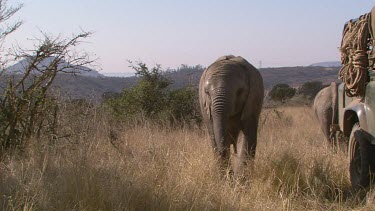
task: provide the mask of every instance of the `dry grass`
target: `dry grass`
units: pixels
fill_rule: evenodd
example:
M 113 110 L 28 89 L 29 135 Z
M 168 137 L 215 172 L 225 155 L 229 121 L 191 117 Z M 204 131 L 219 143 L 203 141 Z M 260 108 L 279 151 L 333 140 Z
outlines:
M 263 111 L 257 153 L 253 170 L 244 169 L 245 178 L 239 176 L 232 180 L 220 177 L 216 168 L 208 138 L 204 131 L 194 128 L 173 129 L 145 123 L 135 127 L 114 127 L 94 115 L 90 121 L 71 123 L 86 132 L 78 136 L 74 141 L 62 139 L 58 143 L 42 144 L 34 142 L 22 156 L 16 153 L 5 154 L 0 163 L 0 210 L 7 210 L 307 210 L 345 210 L 352 209 L 363 210 L 374 209 L 375 194 L 371 191 L 363 201 L 350 193 L 350 186 L 347 176 L 347 158 L 345 152 L 333 153 L 324 143 L 324 139 L 313 116 L 310 108 L 284 108 L 276 110 L 267 110 Z

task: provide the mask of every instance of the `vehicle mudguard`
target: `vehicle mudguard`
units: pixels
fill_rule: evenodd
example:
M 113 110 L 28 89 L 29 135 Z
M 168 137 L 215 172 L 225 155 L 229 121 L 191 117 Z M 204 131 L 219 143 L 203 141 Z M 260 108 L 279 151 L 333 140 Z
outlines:
M 375 144 L 375 138 L 371 135 L 370 134 L 368 128 L 366 111 L 366 107 L 364 103 L 358 100 L 354 100 L 345 108 L 343 122 L 343 132 L 345 136 L 349 137 L 353 126 L 355 123 L 359 122 L 361 129 L 366 136 L 363 137 L 366 137 L 374 146 Z

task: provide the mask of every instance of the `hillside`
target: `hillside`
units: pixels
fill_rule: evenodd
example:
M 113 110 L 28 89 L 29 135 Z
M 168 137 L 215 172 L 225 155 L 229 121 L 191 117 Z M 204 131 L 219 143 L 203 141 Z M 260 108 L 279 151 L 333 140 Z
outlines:
M 100 99 L 105 92 L 121 92 L 125 88 L 133 86 L 136 82 L 136 78 L 103 77 L 91 77 L 76 75 L 61 74 L 57 76 L 54 83 L 54 87 L 59 89 L 64 92 L 64 95 L 67 95 L 72 98 L 89 98 Z
M 324 62 L 314 63 L 308 66 L 313 66 L 317 67 L 315 66 L 328 67 L 339 67 L 341 66 L 341 62 L 339 61 L 327 61 L 329 62 Z
M 265 89 L 270 89 L 276 84 L 281 83 L 285 83 L 290 85 L 294 87 L 297 87 L 308 81 L 322 81 L 324 85 L 330 83 L 334 81 L 339 82 L 338 77 L 338 73 L 341 67 L 324 67 L 316 66 L 318 67 L 311 66 L 307 67 L 292 67 L 272 68 L 268 68 L 260 69 L 260 74 L 261 72 L 265 85 Z
M 105 77 L 97 71 L 91 68 L 89 68 L 85 66 L 75 66 L 75 68 L 71 68 L 72 64 L 71 66 L 67 61 L 63 60 L 58 63 L 58 69 L 64 69 L 65 72 L 73 72 L 78 75 L 82 76 L 93 77 Z M 26 58 L 22 60 L 13 65 L 9 66 L 6 70 L 8 73 L 15 74 L 20 74 L 24 73 L 27 67 L 30 66 L 31 58 Z M 37 68 L 40 69 L 44 69 L 50 65 L 56 58 L 54 57 L 48 57 L 43 60 L 39 63 L 37 64 Z M 33 72 L 37 74 L 39 72 L 34 69 Z
M 59 74 L 55 80 L 54 87 L 60 89 L 64 94 L 72 98 L 91 98 L 100 99 L 103 93 L 108 92 L 121 92 L 124 88 L 128 88 L 136 84 L 137 80 L 136 76 L 123 78 L 119 77 L 105 77 L 95 71 L 92 75 L 90 71 L 84 75 L 79 75 Z M 292 67 L 270 68 L 264 68 L 260 69 L 260 73 L 262 74 L 266 90 L 270 90 L 275 84 L 282 83 L 288 84 L 294 87 L 298 87 L 305 82 L 317 80 L 327 84 L 333 81 L 338 81 L 337 76 L 340 67 L 319 67 L 309 66 L 307 67 Z M 183 87 L 187 85 L 198 86 L 199 80 L 204 68 L 200 66 L 198 66 L 191 68 L 180 68 L 177 70 L 169 70 L 165 75 L 173 81 L 171 88 L 174 89 Z M 0 84 L 5 82 L 4 80 L 0 80 Z M 95 74 L 95 78 L 91 76 Z
M 290 85 L 294 87 L 297 87 L 308 81 L 322 81 L 324 85 L 334 81 L 339 82 L 338 77 L 338 73 L 341 67 L 332 67 L 310 66 L 307 67 L 290 67 L 268 68 L 263 68 L 259 70 L 263 78 L 265 89 L 269 90 L 276 84 L 281 83 L 285 83 Z M 203 71 L 202 68 L 194 71 L 178 71 L 167 74 L 167 76 L 175 82 L 173 86 L 175 88 L 181 87 L 189 84 L 198 85 L 200 77 Z

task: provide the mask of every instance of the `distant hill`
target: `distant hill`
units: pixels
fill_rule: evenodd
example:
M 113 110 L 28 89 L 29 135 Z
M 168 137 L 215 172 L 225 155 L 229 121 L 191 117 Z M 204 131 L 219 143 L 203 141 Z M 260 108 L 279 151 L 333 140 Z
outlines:
M 74 99 L 83 98 L 97 99 L 101 99 L 102 95 L 107 92 L 113 92 L 120 93 L 124 88 L 128 88 L 133 86 L 138 82 L 136 77 L 127 78 L 115 77 L 90 77 L 79 75 L 61 74 L 56 77 L 53 87 L 60 89 L 64 94 Z
M 76 69 L 68 68 L 65 69 L 66 72 L 76 72 L 77 75 L 85 76 L 90 77 L 105 77 L 97 71 L 93 69 L 83 66 L 77 66 L 77 68 Z M 26 68 L 30 65 L 32 59 L 26 58 L 22 60 L 13 65 L 12 65 L 6 69 L 7 73 L 12 74 L 21 74 L 25 72 Z M 56 58 L 52 57 L 48 57 L 38 64 L 37 68 L 43 69 L 43 67 L 46 67 L 51 64 L 51 62 Z M 63 60 L 58 65 L 58 69 L 71 66 L 67 62 Z
M 317 66 L 324 67 L 341 67 L 341 62 L 339 61 L 330 61 L 326 62 L 314 63 L 308 66 L 319 67 Z
M 118 73 L 114 72 L 102 72 L 103 75 L 107 77 L 130 77 L 135 76 L 135 72 L 116 72 Z
M 270 90 L 275 84 L 281 83 L 285 83 L 290 85 L 294 87 L 297 87 L 308 81 L 322 81 L 324 85 L 333 82 L 339 82 L 338 75 L 340 67 L 325 67 L 317 66 L 318 67 L 311 66 L 308 67 L 288 67 L 272 68 L 268 68 L 260 69 L 260 72 L 262 75 L 266 89 Z
M 61 75 L 56 78 L 54 85 L 64 90 L 74 98 L 101 97 L 104 92 L 121 92 L 124 88 L 128 88 L 134 86 L 139 78 L 134 76 L 130 77 L 91 77 L 67 75 Z M 263 68 L 259 70 L 263 78 L 265 89 L 270 90 L 275 85 L 279 83 L 285 83 L 295 87 L 297 87 L 308 81 L 321 81 L 325 84 L 328 84 L 334 81 L 339 83 L 338 74 L 340 67 L 316 67 L 310 66 L 308 67 L 291 67 L 269 68 Z M 183 69 L 167 72 L 166 76 L 174 82 L 169 88 L 173 89 L 181 88 L 188 85 L 198 87 L 199 81 L 204 68 L 199 68 L 195 69 Z
M 263 68 L 259 69 L 260 72 L 263 78 L 265 89 L 269 90 L 275 85 L 279 83 L 285 83 L 290 85 L 294 87 L 297 87 L 308 81 L 321 81 L 325 84 L 328 84 L 334 81 L 339 83 L 338 77 L 338 73 L 341 67 L 324 67 L 318 66 L 316 67 L 312 66 L 304 67 L 289 67 L 267 68 Z M 189 84 L 196 86 L 198 86 L 200 77 L 204 69 L 196 69 L 198 70 L 182 71 L 177 71 L 169 73 L 166 75 L 174 81 L 173 88 L 177 88 L 185 86 Z
M 91 98 L 100 99 L 104 92 L 121 92 L 124 88 L 128 88 L 134 86 L 139 78 L 134 76 L 130 77 L 106 77 L 94 70 L 90 70 L 89 74 L 83 73 L 78 75 L 64 74 L 59 74 L 55 80 L 53 86 L 72 98 Z M 308 81 L 321 81 L 325 84 L 328 84 L 333 81 L 338 82 L 338 74 L 340 67 L 307 66 L 308 67 L 290 67 L 268 68 L 263 68 L 259 70 L 262 76 L 266 90 L 270 90 L 275 84 L 284 83 L 297 87 Z M 169 70 L 165 75 L 174 82 L 170 87 L 172 89 L 180 88 L 188 85 L 198 87 L 200 77 L 205 67 L 199 66 L 189 67 L 185 66 L 176 70 Z M 17 66 L 13 66 L 13 71 L 17 71 Z M 0 85 L 6 81 L 0 79 Z

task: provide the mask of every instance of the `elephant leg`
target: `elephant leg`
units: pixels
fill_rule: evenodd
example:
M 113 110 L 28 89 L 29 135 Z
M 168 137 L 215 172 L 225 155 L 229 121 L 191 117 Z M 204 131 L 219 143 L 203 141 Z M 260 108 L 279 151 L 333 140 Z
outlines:
M 234 160 L 233 160 L 236 165 L 239 155 L 238 157 L 237 141 L 239 134 L 240 130 L 239 130 L 238 126 L 233 126 L 231 127 L 230 127 L 227 134 L 226 135 L 226 139 L 228 142 L 228 146 L 229 152 L 230 154 L 230 147 L 231 143 L 233 145 L 234 155 Z M 232 170 L 235 171 L 237 170 L 237 166 L 231 166 L 230 170 L 232 173 Z
M 246 160 L 249 160 L 254 159 L 256 151 L 257 143 L 257 137 L 258 119 L 254 117 L 244 122 L 243 123 L 243 130 L 242 130 L 244 135 L 243 146 L 243 152 Z
M 229 175 L 232 175 L 233 174 L 233 170 L 230 161 L 230 146 L 231 144 L 235 145 L 235 140 L 237 139 L 239 132 L 238 128 L 236 131 L 234 128 L 230 127 L 229 126 L 225 133 L 224 137 L 225 137 L 223 145 L 223 147 L 220 151 L 218 148 L 215 148 L 215 153 L 218 157 L 218 161 L 220 169 L 224 174 L 229 173 Z M 215 143 L 213 144 L 216 144 L 215 139 L 214 141 Z
M 232 123 L 231 126 L 230 128 L 229 126 L 228 133 L 226 135 L 226 140 L 228 141 L 229 145 L 232 144 L 233 144 L 234 149 L 234 153 L 237 154 L 237 140 L 239 135 L 240 129 L 238 123 L 237 125 Z
M 333 144 L 332 141 L 330 137 L 330 129 L 332 118 L 332 111 L 331 109 L 327 109 L 326 111 L 325 109 L 323 116 L 321 120 L 321 124 L 322 130 L 324 134 L 324 136 L 328 145 L 332 147 L 333 147 L 334 142 Z

